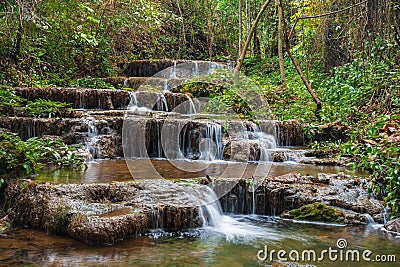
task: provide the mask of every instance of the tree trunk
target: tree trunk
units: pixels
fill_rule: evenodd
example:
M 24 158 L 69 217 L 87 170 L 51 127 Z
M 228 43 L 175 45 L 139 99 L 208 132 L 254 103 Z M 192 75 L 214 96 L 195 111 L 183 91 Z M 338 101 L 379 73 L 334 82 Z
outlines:
M 286 51 L 295 67 L 302 80 L 308 91 L 312 97 L 317 106 L 316 111 L 316 115 L 318 116 L 320 109 L 321 111 L 322 106 L 322 102 L 311 87 L 307 79 L 304 75 L 297 61 L 292 54 L 290 50 L 290 45 L 289 36 L 288 34 L 284 14 L 282 11 L 283 21 L 283 27 L 285 34 L 285 45 Z M 282 0 L 279 0 L 279 3 L 282 7 Z
M 248 35 L 245 43 L 238 58 L 237 63 L 235 69 L 235 81 L 236 79 L 236 74 L 237 76 L 243 64 L 243 61 L 245 57 L 247 49 L 248 49 L 249 45 L 258 23 L 267 7 L 271 1 L 272 0 L 267 0 L 262 7 L 253 23 Z
M 19 19 L 18 28 L 16 35 L 16 40 L 14 49 L 13 54 L 13 58 L 12 56 L 15 65 L 18 65 L 21 53 L 21 46 L 23 35 L 23 12 L 23 4 L 19 1 L 17 1 L 18 11 L 19 14 L 18 15 Z
M 278 48 L 279 62 L 280 72 L 282 84 L 282 88 L 285 89 L 287 88 L 286 78 L 285 73 L 284 64 L 283 45 L 283 37 L 284 39 L 283 30 L 283 6 L 281 5 L 281 1 L 277 0 L 278 12 L 279 16 L 278 25 L 278 30 L 279 34 L 278 41 Z
M 253 55 L 256 57 L 261 58 L 261 47 L 259 38 L 257 36 L 257 30 L 255 30 L 253 36 Z
M 239 24 L 238 41 L 238 56 L 239 56 L 241 51 L 242 45 L 242 26 L 243 22 L 242 21 L 243 17 L 242 19 L 243 0 L 239 0 Z
M 245 5 L 246 5 L 245 9 L 246 17 L 246 21 L 245 36 L 246 40 L 248 38 L 250 27 L 250 5 L 249 1 L 251 0 L 246 0 Z
M 181 19 L 181 27 L 183 42 L 184 46 L 186 46 L 186 32 L 185 27 L 184 16 L 181 8 L 179 2 L 179 0 L 176 1 L 176 2 L 179 12 Z

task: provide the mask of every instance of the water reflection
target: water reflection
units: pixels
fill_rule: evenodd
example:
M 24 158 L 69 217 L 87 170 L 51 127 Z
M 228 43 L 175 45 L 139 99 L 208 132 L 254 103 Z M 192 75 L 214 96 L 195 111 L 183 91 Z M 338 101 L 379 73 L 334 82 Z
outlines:
M 336 242 L 340 237 L 347 240 L 349 249 L 365 250 L 370 249 L 374 254 L 392 254 L 397 256 L 397 261 L 400 261 L 400 239 L 388 236 L 375 227 L 337 227 L 325 225 L 318 225 L 300 224 L 269 217 L 253 215 L 246 216 L 238 215 L 230 217 L 235 221 L 248 226 L 248 232 L 256 238 L 239 240 L 227 242 L 225 236 L 212 229 L 205 228 L 192 230 L 184 233 L 168 234 L 153 233 L 153 235 L 128 240 L 110 247 L 90 246 L 66 237 L 55 236 L 41 232 L 19 228 L 14 228 L 0 238 L 0 265 L 13 266 L 27 265 L 48 266 L 198 266 L 263 266 L 269 264 L 257 260 L 257 252 L 267 244 L 270 249 L 299 250 L 312 249 L 318 251 L 336 246 Z M 333 262 L 325 261 L 310 263 L 317 266 L 338 266 L 338 264 L 345 266 L 399 266 L 395 263 L 382 264 L 363 262 Z M 260 231 L 258 234 L 252 230 Z
M 320 166 L 307 164 L 287 163 L 236 163 L 223 161 L 209 162 L 202 162 L 180 161 L 179 165 L 173 164 L 166 160 L 151 160 L 151 164 L 144 164 L 146 160 L 129 160 L 130 168 L 134 177 L 130 173 L 125 160 L 111 160 L 95 161 L 88 163 L 88 168 L 84 170 L 45 170 L 39 173 L 34 179 L 38 181 L 45 181 L 57 183 L 87 183 L 121 181 L 127 181 L 136 178 L 153 178 L 154 174 L 154 169 L 158 171 L 163 178 L 186 178 L 203 177 L 207 174 L 213 177 L 219 177 L 221 176 L 231 178 L 242 177 L 249 177 L 252 175 L 264 177 L 266 175 L 279 176 L 289 172 L 298 173 L 305 175 L 316 175 L 321 172 L 326 173 L 330 173 L 349 172 L 345 167 L 333 166 Z M 187 171 L 192 169 L 200 169 L 203 171 Z M 195 168 L 192 165 L 196 164 Z

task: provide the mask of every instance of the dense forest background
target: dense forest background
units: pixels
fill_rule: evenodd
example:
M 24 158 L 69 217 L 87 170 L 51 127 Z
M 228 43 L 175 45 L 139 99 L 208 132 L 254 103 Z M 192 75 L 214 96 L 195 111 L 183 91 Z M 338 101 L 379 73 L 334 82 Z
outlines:
M 378 196 L 384 198 L 395 213 L 399 212 L 400 188 L 399 170 L 400 166 L 400 112 L 399 108 L 400 102 L 400 1 L 390 0 L 291 0 L 275 1 L 247 0 L 118 0 L 67 0 L 63 1 L 41 0 L 0 0 L 0 85 L 4 87 L 22 86 L 33 87 L 60 87 L 75 86 L 80 79 L 119 75 L 123 64 L 136 59 L 157 59 L 161 58 L 229 61 L 234 65 L 246 40 L 250 41 L 245 57 L 243 71 L 258 84 L 276 117 L 280 119 L 296 118 L 304 122 L 306 133 L 312 134 L 315 125 L 333 122 L 346 126 L 349 130 L 347 139 L 312 143 L 313 147 L 334 155 L 351 157 L 353 166 L 375 175 L 375 185 L 370 189 Z M 315 102 L 310 96 L 298 74 L 288 52 L 296 59 L 305 78 L 323 103 L 321 111 L 315 114 Z M 267 7 L 252 35 L 252 25 L 263 6 Z
M 90 1 L 72 0 L 60 1 L 42 0 L 1 0 L 0 5 L 0 41 L 1 79 L 10 84 L 24 83 L 31 85 L 42 82 L 47 78 L 50 83 L 61 84 L 63 79 L 86 76 L 104 76 L 112 74 L 117 64 L 135 59 L 164 58 L 175 58 L 237 61 L 239 40 L 244 41 L 249 33 L 251 25 L 264 2 L 260 0 L 206 0 L 194 1 L 182 0 L 152 1 L 136 0 L 108 1 L 94 0 Z M 293 26 L 290 38 L 293 52 L 305 70 L 309 72 L 313 69 L 323 72 L 329 72 L 332 68 L 348 63 L 357 58 L 386 60 L 393 64 L 398 63 L 400 55 L 396 55 L 399 47 L 400 13 L 399 1 L 378 0 L 358 1 L 354 0 L 312 1 L 308 0 L 294 1 L 284 0 L 283 5 L 288 31 Z M 278 23 L 277 6 L 274 0 L 270 2 L 258 25 L 247 56 L 262 59 L 278 56 Z

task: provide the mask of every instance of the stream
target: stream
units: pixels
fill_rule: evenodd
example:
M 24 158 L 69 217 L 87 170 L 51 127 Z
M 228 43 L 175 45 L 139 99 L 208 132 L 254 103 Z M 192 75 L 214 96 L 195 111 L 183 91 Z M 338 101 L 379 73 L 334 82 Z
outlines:
M 67 237 L 57 236 L 40 231 L 20 228 L 12 228 L 10 232 L 0 238 L 0 265 L 6 266 L 140 266 L 265 266 L 272 263 L 258 260 L 257 253 L 267 245 L 272 249 L 289 251 L 293 249 L 300 250 L 311 250 L 320 251 L 329 247 L 336 247 L 337 240 L 343 238 L 348 242 L 348 248 L 354 250 L 371 250 L 374 255 L 399 255 L 400 238 L 390 238 L 379 230 L 382 225 L 371 225 L 364 227 L 343 227 L 313 224 L 294 223 L 275 218 L 255 215 L 232 215 L 226 217 L 237 223 L 230 227 L 236 228 L 245 227 L 243 234 L 239 233 L 229 239 L 222 233 L 211 228 L 194 229 L 187 232 L 173 234 L 156 231 L 148 236 L 133 238 L 109 247 L 87 245 Z M 339 263 L 344 266 L 398 266 L 398 263 L 356 262 L 351 261 Z M 324 260 L 323 264 L 316 262 L 307 262 L 316 266 L 338 266 L 338 262 Z
M 358 176 L 364 176 L 339 166 L 322 166 L 300 163 L 305 156 L 303 149 L 305 141 L 300 122 L 296 120 L 278 121 L 267 119 L 256 122 L 219 120 L 215 117 L 201 119 L 204 114 L 194 100 L 186 94 L 170 92 L 173 88 L 182 83 L 184 78 L 207 74 L 228 66 L 205 62 L 161 62 L 160 66 L 141 61 L 133 64 L 128 78 L 123 78 L 124 87 L 133 88 L 137 91 L 86 89 L 38 89 L 33 91 L 22 88 L 18 91 L 21 97 L 49 99 L 71 103 L 76 110 L 62 120 L 19 117 L 11 121 L 6 117 L 2 118 L 4 127 L 24 138 L 47 136 L 58 136 L 72 144 L 82 145 L 89 160 L 87 167 L 81 170 L 47 169 L 30 178 L 35 182 L 48 182 L 58 184 L 84 184 L 126 182 L 138 179 L 152 179 L 156 172 L 162 177 L 174 180 L 179 179 L 202 178 L 206 176 L 226 178 L 275 177 L 291 173 L 316 177 L 320 174 L 334 174 L 343 173 Z M 277 217 L 253 214 L 223 214 L 219 201 L 207 201 L 214 193 L 211 189 L 199 211 L 203 223 L 201 227 L 179 232 L 167 232 L 162 229 L 149 230 L 146 234 L 107 246 L 88 245 L 72 238 L 14 225 L 0 235 L 0 266 L 222 266 L 320 266 L 397 266 L 400 259 L 400 239 L 383 231 L 383 225 L 370 222 L 364 226 L 348 226 L 294 221 Z M 238 93 L 258 110 L 264 110 L 257 93 L 249 94 L 248 85 L 243 83 L 245 90 Z M 354 181 L 344 188 L 343 192 L 360 190 Z M 132 211 L 126 208 L 105 214 L 115 216 Z M 257 214 L 255 194 L 252 190 L 252 211 Z M 236 200 L 242 196 L 240 187 Z M 155 191 L 164 191 L 162 186 Z M 180 197 L 181 191 L 174 191 Z
M 343 226 L 317 223 L 295 222 L 270 216 L 252 215 L 222 214 L 218 209 L 219 203 L 212 203 L 214 225 L 206 225 L 201 228 L 176 233 L 166 232 L 161 229 L 156 229 L 144 236 L 127 240 L 110 246 L 99 246 L 87 245 L 67 237 L 58 236 L 40 231 L 18 227 L 14 227 L 0 237 L 0 266 L 19 266 L 23 265 L 36 266 L 153 266 L 157 265 L 168 266 L 268 266 L 272 261 L 258 259 L 257 253 L 262 257 L 266 246 L 271 250 L 299 251 L 314 250 L 318 258 L 321 251 L 330 247 L 337 249 L 337 240 L 344 239 L 348 242 L 345 249 L 361 251 L 370 250 L 372 254 L 371 259 L 377 255 L 388 257 L 393 254 L 398 258 L 400 254 L 400 238 L 392 237 L 381 230 L 383 225 L 371 224 L 364 226 Z M 34 180 L 61 183 L 86 183 L 120 181 L 125 181 L 133 179 L 124 160 L 102 160 L 90 162 L 87 169 L 82 171 L 50 170 L 41 172 Z M 295 172 L 314 175 L 319 172 L 332 173 L 344 172 L 345 168 L 288 163 L 270 163 L 270 174 L 275 175 L 291 172 Z M 187 173 L 177 169 L 166 160 L 152 160 L 153 164 L 173 177 L 187 178 L 205 174 L 218 175 L 223 164 L 217 163 L 200 173 Z M 360 261 L 330 261 L 326 254 L 323 262 L 299 260 L 296 264 L 310 264 L 314 266 L 338 266 L 339 262 L 344 266 L 398 266 L 395 262 L 383 263 Z M 146 177 L 146 169 L 140 171 L 141 176 Z M 234 166 L 240 163 L 226 163 Z

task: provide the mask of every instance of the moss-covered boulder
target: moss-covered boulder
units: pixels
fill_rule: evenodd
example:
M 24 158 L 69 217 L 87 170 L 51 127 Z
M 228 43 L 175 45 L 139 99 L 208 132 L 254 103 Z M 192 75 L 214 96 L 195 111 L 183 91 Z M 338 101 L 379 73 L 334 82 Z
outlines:
M 367 224 L 367 220 L 366 215 L 355 212 L 340 209 L 329 206 L 320 202 L 313 202 L 315 203 L 305 205 L 297 209 L 290 210 L 289 212 L 284 212 L 280 217 L 287 218 L 297 220 L 301 220 L 317 222 L 332 223 L 350 225 L 363 225 Z
M 346 215 L 343 211 L 335 208 L 330 207 L 320 202 L 316 202 L 311 204 L 305 205 L 297 209 L 292 210 L 287 213 L 285 213 L 283 217 L 290 218 L 297 220 L 302 220 L 322 222 L 333 223 L 345 223 L 345 219 Z

